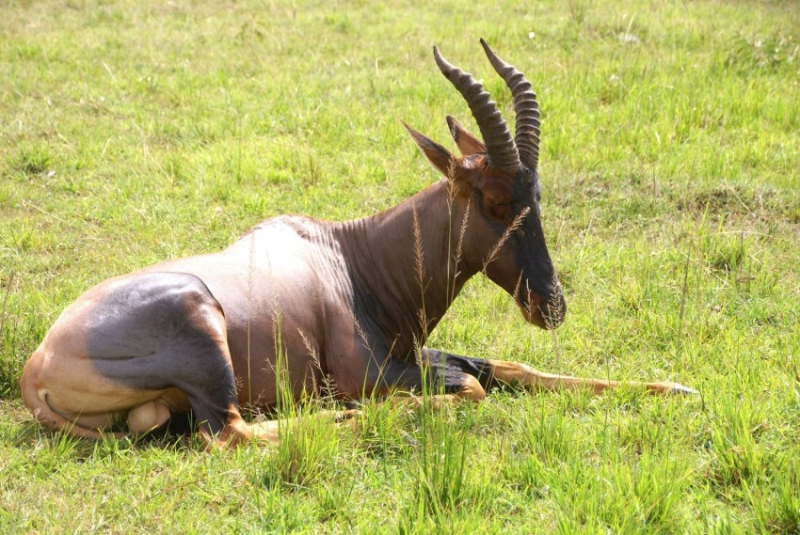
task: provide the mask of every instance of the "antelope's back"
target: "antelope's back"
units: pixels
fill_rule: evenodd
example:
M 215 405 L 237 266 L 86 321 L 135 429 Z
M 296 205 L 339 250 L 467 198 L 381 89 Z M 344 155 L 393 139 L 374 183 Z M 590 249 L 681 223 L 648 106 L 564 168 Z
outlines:
M 309 375 L 321 385 L 322 373 L 320 361 L 326 351 L 325 340 L 330 338 L 325 328 L 330 328 L 332 316 L 351 316 L 347 309 L 352 301 L 348 296 L 349 289 L 341 283 L 347 276 L 338 272 L 345 268 L 331 243 L 322 243 L 314 237 L 326 224 L 308 218 L 282 216 L 259 224 L 222 252 L 167 261 L 144 269 L 136 273 L 178 272 L 194 275 L 200 279 L 219 303 L 225 316 L 227 341 L 239 385 L 250 379 L 251 389 L 247 392 L 240 388 L 240 402 L 247 402 L 250 392 L 257 405 L 272 405 L 275 400 L 274 372 L 279 351 L 284 355 L 296 394 L 308 387 Z

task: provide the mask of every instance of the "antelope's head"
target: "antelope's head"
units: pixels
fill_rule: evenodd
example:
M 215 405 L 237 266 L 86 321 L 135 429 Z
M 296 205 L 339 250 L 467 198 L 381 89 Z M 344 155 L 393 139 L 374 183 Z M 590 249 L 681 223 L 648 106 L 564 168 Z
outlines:
M 514 296 L 527 321 L 546 329 L 556 328 L 564 319 L 566 305 L 558 278 L 547 248 L 541 222 L 539 177 L 537 172 L 540 127 L 539 108 L 535 93 L 522 73 L 499 58 L 481 38 L 481 43 L 492 65 L 512 92 L 516 117 L 515 135 L 513 139 L 495 103 L 479 82 L 469 74 L 449 63 L 435 46 L 433 52 L 437 64 L 444 75 L 464 97 L 478 125 L 483 141 L 468 132 L 452 117 L 447 118 L 450 131 L 462 155 L 458 158 L 440 145 L 407 126 L 408 131 L 427 158 L 450 181 L 453 210 L 464 225 L 462 261 L 471 272 L 483 271 L 490 279 Z

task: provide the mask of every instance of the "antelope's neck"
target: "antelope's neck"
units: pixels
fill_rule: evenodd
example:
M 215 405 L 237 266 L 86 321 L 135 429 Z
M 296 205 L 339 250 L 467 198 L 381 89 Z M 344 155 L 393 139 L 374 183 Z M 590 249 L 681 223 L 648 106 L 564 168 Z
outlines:
M 461 261 L 457 266 L 456 256 L 460 224 L 462 215 L 450 209 L 447 181 L 442 180 L 397 206 L 371 217 L 336 225 L 334 230 L 353 281 L 355 312 L 367 336 L 380 343 L 385 343 L 385 350 L 395 356 L 408 357 L 413 351 L 415 342 L 422 346 L 472 273 Z

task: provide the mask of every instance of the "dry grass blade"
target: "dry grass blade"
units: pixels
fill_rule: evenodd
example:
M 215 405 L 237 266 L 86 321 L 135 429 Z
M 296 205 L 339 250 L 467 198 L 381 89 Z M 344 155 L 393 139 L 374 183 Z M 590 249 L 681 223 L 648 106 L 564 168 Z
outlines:
M 321 392 L 319 391 L 314 372 L 309 374 L 312 382 L 312 387 L 316 397 L 332 399 L 336 392 L 335 383 L 333 378 L 330 374 L 325 372 L 322 367 L 318 351 L 313 346 L 310 340 L 300 328 L 296 329 L 302 340 L 304 346 L 311 359 L 310 366 L 319 372 L 322 379 Z
M 424 296 L 424 290 L 425 286 L 424 279 L 424 254 L 422 242 L 421 230 L 417 211 L 415 207 L 413 214 L 414 249 L 415 257 L 415 269 L 418 282 Z
M 565 313 L 562 300 L 561 301 L 562 292 L 558 291 L 553 293 L 548 300 L 546 310 L 541 313 L 548 329 L 552 330 L 562 323 Z M 560 288 L 560 283 L 555 275 L 552 282 L 554 287 Z
M 252 334 L 251 323 L 253 315 L 253 282 L 255 269 L 254 254 L 254 232 L 250 237 L 248 261 L 247 290 L 247 331 L 246 335 L 247 345 L 246 351 L 247 365 L 247 383 L 248 401 L 251 406 L 253 404 L 252 387 Z
M 456 250 L 455 263 L 457 269 L 463 256 L 464 238 L 468 227 L 469 219 L 469 215 L 471 207 L 471 198 L 469 198 L 466 207 L 464 211 L 464 216 L 459 233 L 459 236 Z
M 510 226 L 506 228 L 506 229 L 501 237 L 487 256 L 482 270 L 485 274 L 488 265 L 494 261 L 502 248 L 514 232 L 519 229 L 523 222 L 530 212 L 530 208 L 526 207 L 513 221 Z
M 420 288 L 421 296 L 421 307 L 419 314 L 420 327 L 424 335 L 427 335 L 427 328 L 428 322 L 426 313 L 425 298 L 425 288 L 424 255 L 420 225 L 417 211 L 415 207 L 413 214 L 414 248 L 415 258 L 415 269 L 418 283 Z
M 520 272 L 513 294 L 513 298 L 515 302 L 520 303 L 520 292 L 523 278 L 523 274 L 524 273 Z M 526 312 L 529 317 L 530 315 L 530 302 L 526 306 Z M 527 280 L 526 283 L 527 286 Z

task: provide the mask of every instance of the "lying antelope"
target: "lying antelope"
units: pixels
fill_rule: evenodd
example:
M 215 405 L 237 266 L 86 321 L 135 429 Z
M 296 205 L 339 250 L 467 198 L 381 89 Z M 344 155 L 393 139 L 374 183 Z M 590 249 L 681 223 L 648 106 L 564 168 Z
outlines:
M 223 252 L 168 261 L 103 282 L 83 294 L 63 312 L 25 366 L 21 383 L 24 402 L 42 424 L 77 436 L 98 438 L 113 432 L 112 426 L 127 421 L 127 433 L 141 433 L 165 424 L 173 413 L 192 411 L 207 444 L 223 446 L 251 439 L 276 441 L 276 422 L 246 423 L 239 407 L 267 408 L 277 403 L 276 356 L 283 355 L 293 394 L 297 400 L 327 379 L 341 398 L 353 399 L 395 391 L 416 392 L 427 379 L 440 388 L 437 400 L 481 400 L 492 384 L 512 382 L 545 389 L 586 388 L 598 393 L 621 383 L 546 374 L 519 363 L 459 356 L 424 347 L 426 339 L 470 277 L 480 271 L 513 296 L 527 321 L 547 330 L 559 326 L 566 312 L 565 300 L 545 242 L 540 218 L 539 153 L 539 107 L 530 83 L 512 66 L 504 62 L 481 40 L 490 62 L 512 92 L 516 116 L 515 136 L 511 136 L 495 104 L 474 77 L 447 62 L 434 46 L 437 67 L 465 98 L 484 141 L 466 131 L 452 116 L 447 121 L 461 158 L 406 125 L 420 150 L 444 178 L 399 205 L 371 217 L 337 224 L 298 216 L 282 216 L 259 223 Z M 682 385 L 664 382 L 640 384 L 655 393 L 694 392 Z

